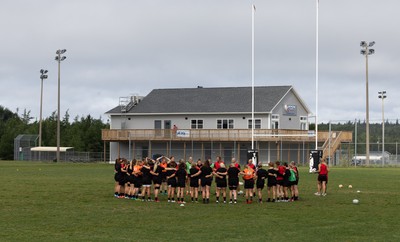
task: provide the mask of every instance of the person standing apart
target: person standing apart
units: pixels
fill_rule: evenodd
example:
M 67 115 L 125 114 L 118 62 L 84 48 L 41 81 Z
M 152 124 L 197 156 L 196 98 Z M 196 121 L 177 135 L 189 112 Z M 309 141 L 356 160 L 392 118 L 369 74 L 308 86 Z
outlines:
M 317 186 L 318 191 L 315 194 L 315 195 L 320 196 L 325 196 L 327 195 L 326 192 L 328 180 L 328 176 L 329 168 L 325 161 L 325 159 L 322 159 L 321 163 L 318 165 L 318 169 L 319 170 L 315 171 L 319 173 L 317 180 L 318 181 Z

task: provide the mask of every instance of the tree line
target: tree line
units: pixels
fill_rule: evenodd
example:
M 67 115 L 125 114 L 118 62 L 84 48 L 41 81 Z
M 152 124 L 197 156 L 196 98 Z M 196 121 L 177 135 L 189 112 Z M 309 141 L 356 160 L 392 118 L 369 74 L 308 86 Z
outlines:
M 109 129 L 109 125 L 103 122 L 100 118 L 96 119 L 89 115 L 82 117 L 76 116 L 71 122 L 68 110 L 60 121 L 61 146 L 65 146 L 74 147 L 74 151 L 91 152 L 103 152 L 104 146 L 101 136 L 101 129 Z M 18 109 L 15 113 L 0 105 L 0 159 L 13 159 L 14 149 L 14 139 L 20 134 L 39 134 L 39 121 L 30 117 L 30 111 L 24 110 L 20 115 Z M 366 134 L 365 136 L 366 125 L 365 121 L 358 120 L 357 123 L 350 121 L 343 123 L 331 123 L 331 131 L 353 131 L 353 143 L 357 139 L 357 143 L 361 144 L 366 142 Z M 42 146 L 56 146 L 57 113 L 53 112 L 50 116 L 42 120 Z M 399 142 L 400 132 L 400 127 L 399 120 L 392 122 L 385 121 L 385 142 L 386 144 Z M 370 144 L 376 144 L 382 141 L 382 127 L 381 123 L 370 123 Z M 329 131 L 329 123 L 321 123 L 318 127 L 320 131 Z M 386 146 L 385 150 L 393 154 L 396 153 L 395 146 Z M 365 152 L 365 146 L 360 145 L 358 149 L 360 153 Z M 314 130 L 314 125 L 310 124 L 310 130 Z M 356 123 L 357 125 L 357 138 L 355 133 Z
M 360 146 L 357 146 L 359 153 L 365 153 L 365 145 L 360 145 L 366 143 L 366 123 L 364 119 L 364 121 L 358 120 L 357 122 L 353 121 L 349 121 L 344 123 L 331 123 L 331 131 L 353 131 L 353 143 L 357 142 Z M 398 119 L 393 121 L 385 120 L 385 144 L 394 144 L 400 142 L 400 124 Z M 382 123 L 370 123 L 369 125 L 370 141 L 370 146 L 379 146 L 382 142 Z M 392 154 L 396 153 L 396 145 L 386 145 L 384 150 Z M 329 131 L 329 123 L 322 123 L 317 126 L 320 131 Z M 310 126 L 311 130 L 315 128 Z M 357 133 L 355 132 L 357 128 Z
M 60 145 L 65 146 L 74 147 L 74 151 L 91 152 L 103 152 L 103 143 L 101 139 L 101 130 L 109 128 L 109 125 L 104 123 L 100 118 L 96 119 L 89 115 L 82 117 L 77 116 L 70 122 L 70 116 L 67 111 L 64 116 L 60 121 Z M 13 159 L 14 149 L 14 139 L 21 134 L 39 134 L 39 120 L 31 121 L 34 119 L 30 115 L 30 111 L 24 110 L 22 114 L 18 114 L 18 109 L 15 113 L 0 105 L 0 159 L 7 160 Z M 57 127 L 57 113 L 53 112 L 49 117 L 42 119 L 42 146 L 57 146 L 57 137 L 56 133 Z

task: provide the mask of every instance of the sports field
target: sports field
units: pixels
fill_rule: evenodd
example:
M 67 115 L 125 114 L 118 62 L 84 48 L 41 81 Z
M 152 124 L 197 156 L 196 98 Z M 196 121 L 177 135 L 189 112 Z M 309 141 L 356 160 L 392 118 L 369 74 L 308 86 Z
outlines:
M 314 195 L 316 187 L 316 175 L 307 173 L 305 168 L 300 168 L 300 200 L 295 202 L 281 203 L 245 204 L 243 196 L 239 198 L 239 203 L 235 205 L 214 203 L 216 197 L 211 197 L 210 204 L 193 204 L 189 202 L 184 207 L 166 202 L 166 196 L 161 196 L 161 203 L 135 201 L 113 198 L 113 165 L 97 164 L 41 163 L 11 161 L 0 161 L 0 241 L 193 241 L 374 241 L 400 241 L 400 168 L 332 168 L 329 176 L 328 193 L 327 197 L 318 197 Z M 361 202 L 357 205 L 351 202 L 356 198 Z M 343 184 L 344 188 L 339 188 L 338 184 Z M 348 189 L 349 183 L 354 188 Z

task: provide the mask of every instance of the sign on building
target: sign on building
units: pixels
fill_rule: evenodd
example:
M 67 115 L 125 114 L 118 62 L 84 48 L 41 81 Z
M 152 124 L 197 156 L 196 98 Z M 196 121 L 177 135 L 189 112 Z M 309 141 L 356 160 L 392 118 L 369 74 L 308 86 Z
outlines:
M 176 133 L 176 137 L 187 138 L 191 137 L 190 136 L 190 130 L 177 130 Z

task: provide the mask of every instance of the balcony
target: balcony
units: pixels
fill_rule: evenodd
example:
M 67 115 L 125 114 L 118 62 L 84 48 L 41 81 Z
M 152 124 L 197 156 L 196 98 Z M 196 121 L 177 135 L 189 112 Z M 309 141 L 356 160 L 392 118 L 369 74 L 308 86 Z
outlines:
M 110 129 L 104 129 L 102 132 L 102 140 L 113 142 L 124 141 L 202 141 L 251 141 L 252 133 L 251 129 L 198 129 L 178 130 L 178 131 L 167 129 L 134 129 L 130 130 Z M 314 142 L 315 140 L 314 132 L 305 130 L 282 130 L 260 129 L 256 129 L 254 132 L 254 140 L 259 141 L 275 141 L 298 142 Z M 339 142 L 352 142 L 352 132 L 348 131 L 343 131 Z M 329 133 L 320 131 L 318 137 L 318 142 L 324 142 L 329 138 Z

